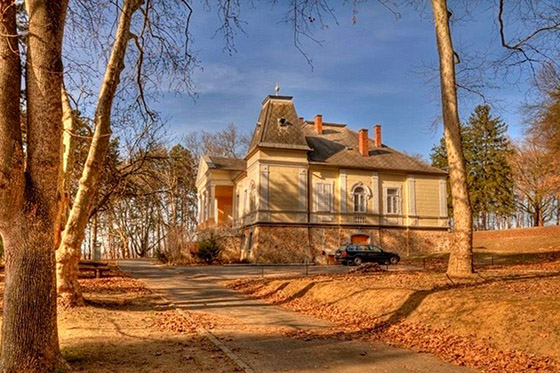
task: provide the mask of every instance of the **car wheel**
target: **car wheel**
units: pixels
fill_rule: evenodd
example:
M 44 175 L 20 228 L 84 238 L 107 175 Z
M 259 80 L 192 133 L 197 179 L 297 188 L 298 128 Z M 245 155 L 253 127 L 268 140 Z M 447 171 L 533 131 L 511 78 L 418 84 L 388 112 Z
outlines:
M 362 259 L 359 257 L 355 257 L 353 260 L 353 264 L 356 266 L 358 266 L 362 264 Z
M 390 263 L 394 265 L 398 263 L 400 259 L 398 258 L 400 257 L 394 256 L 390 258 Z

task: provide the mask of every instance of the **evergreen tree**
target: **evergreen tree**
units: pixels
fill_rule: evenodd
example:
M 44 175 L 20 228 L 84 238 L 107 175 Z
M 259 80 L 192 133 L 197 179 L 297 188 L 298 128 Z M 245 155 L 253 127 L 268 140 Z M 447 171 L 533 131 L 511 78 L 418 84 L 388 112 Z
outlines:
M 497 218 L 509 216 L 514 210 L 513 180 L 508 158 L 512 151 L 512 145 L 507 136 L 507 125 L 498 117 L 491 117 L 489 105 L 478 105 L 470 116 L 467 124 L 462 126 L 462 141 L 465 154 L 468 178 L 469 196 L 473 209 L 473 215 L 477 221 L 477 226 L 482 229 L 488 229 L 489 219 L 492 215 Z M 433 147 L 431 155 L 432 165 L 447 171 L 447 156 L 443 139 L 438 146 Z
M 449 172 L 449 166 L 447 156 L 447 152 L 446 147 L 445 140 L 442 136 L 439 145 L 433 147 L 430 156 L 433 166 L 442 170 Z M 447 180 L 447 198 L 448 216 L 451 217 L 453 216 L 452 201 L 451 192 L 451 188 L 449 180 Z M 467 171 L 468 169 L 468 162 L 467 165 Z

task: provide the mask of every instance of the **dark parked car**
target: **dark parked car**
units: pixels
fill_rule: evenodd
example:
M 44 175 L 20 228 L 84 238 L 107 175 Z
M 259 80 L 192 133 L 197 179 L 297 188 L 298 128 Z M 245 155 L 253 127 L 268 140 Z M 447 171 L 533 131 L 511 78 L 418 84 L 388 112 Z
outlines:
M 353 265 L 359 265 L 365 262 L 376 262 L 380 264 L 396 264 L 400 261 L 400 257 L 398 254 L 386 251 L 380 247 L 375 245 L 357 244 L 350 244 L 344 247 L 343 247 L 336 251 L 335 256 L 336 261 L 346 265 L 350 264 Z

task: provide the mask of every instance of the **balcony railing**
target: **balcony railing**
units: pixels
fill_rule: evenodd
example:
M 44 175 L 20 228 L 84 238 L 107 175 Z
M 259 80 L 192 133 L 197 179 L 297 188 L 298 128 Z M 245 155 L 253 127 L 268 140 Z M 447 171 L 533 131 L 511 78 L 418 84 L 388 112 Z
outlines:
M 278 223 L 310 223 L 332 225 L 360 225 L 385 226 L 438 227 L 448 227 L 447 218 L 442 217 L 428 216 L 423 217 L 417 216 L 393 215 L 385 215 L 366 213 L 362 213 L 314 212 L 308 213 L 304 211 L 281 211 L 260 210 L 248 213 L 238 218 L 233 221 L 233 226 L 238 228 L 259 222 Z

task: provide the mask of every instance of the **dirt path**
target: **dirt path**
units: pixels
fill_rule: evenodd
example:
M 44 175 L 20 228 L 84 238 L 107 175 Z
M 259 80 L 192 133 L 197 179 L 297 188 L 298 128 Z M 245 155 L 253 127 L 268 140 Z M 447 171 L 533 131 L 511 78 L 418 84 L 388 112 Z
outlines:
M 332 325 L 325 321 L 308 317 L 269 305 L 260 301 L 248 299 L 238 293 L 219 285 L 220 280 L 256 275 L 248 273 L 243 268 L 219 267 L 179 267 L 175 268 L 159 266 L 150 261 L 136 260 L 119 262 L 120 267 L 143 281 L 152 289 L 163 293 L 179 307 L 188 311 L 241 359 L 253 369 L 260 372 L 282 371 L 287 372 L 309 372 L 332 371 L 348 373 L 361 372 L 473 372 L 469 369 L 449 364 L 429 355 L 391 347 L 381 343 L 372 343 L 355 340 L 344 340 L 328 335 Z M 305 338 L 305 332 L 309 330 L 325 331 L 325 338 Z

